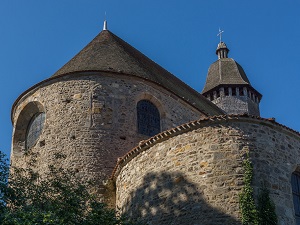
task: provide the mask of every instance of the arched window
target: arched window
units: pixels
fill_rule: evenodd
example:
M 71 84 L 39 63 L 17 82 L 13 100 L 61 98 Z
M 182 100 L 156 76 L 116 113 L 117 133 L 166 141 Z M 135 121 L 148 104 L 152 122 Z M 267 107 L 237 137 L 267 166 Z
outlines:
M 35 144 L 39 137 L 42 132 L 45 120 L 45 113 L 43 112 L 39 112 L 41 113 L 37 113 L 32 117 L 30 122 L 27 128 L 26 137 L 26 150 L 32 148 Z
M 296 223 L 298 225 L 300 225 L 300 173 L 298 172 L 294 172 L 293 174 L 292 172 L 292 176 L 291 180 L 292 186 L 293 200 L 295 213 Z
M 153 136 L 159 133 L 160 131 L 160 115 L 158 110 L 154 104 L 147 100 L 142 100 L 137 103 L 137 115 L 138 133 L 143 134 L 149 136 Z

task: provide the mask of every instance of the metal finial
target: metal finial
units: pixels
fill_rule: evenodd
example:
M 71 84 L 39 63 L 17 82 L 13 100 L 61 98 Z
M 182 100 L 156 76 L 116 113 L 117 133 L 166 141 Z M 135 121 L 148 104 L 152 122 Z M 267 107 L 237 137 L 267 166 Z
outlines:
M 105 14 L 104 21 L 103 30 L 107 30 L 107 23 L 106 16 L 106 12 L 105 10 Z
M 108 21 L 104 20 L 103 30 L 107 30 L 107 22 Z
M 225 31 L 222 31 L 219 27 L 219 34 L 218 32 L 217 36 L 220 36 L 220 44 L 222 41 L 222 33 Z

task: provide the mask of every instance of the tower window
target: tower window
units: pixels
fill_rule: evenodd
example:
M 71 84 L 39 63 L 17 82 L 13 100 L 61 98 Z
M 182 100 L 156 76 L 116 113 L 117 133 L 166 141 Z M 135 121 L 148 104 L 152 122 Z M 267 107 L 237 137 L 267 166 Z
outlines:
M 224 91 L 225 96 L 229 96 L 229 89 L 230 88 L 226 87 L 225 86 Z
M 153 136 L 159 133 L 160 131 L 160 115 L 158 110 L 154 104 L 147 100 L 142 100 L 137 103 L 137 115 L 138 133 L 143 134 L 149 136 Z
M 298 225 L 300 225 L 300 174 L 299 172 L 296 172 L 292 173 L 291 184 L 292 182 L 292 188 L 293 200 L 295 213 L 296 223 Z
M 236 96 L 236 88 L 234 86 L 232 89 L 232 96 Z
M 26 139 L 26 149 L 28 149 L 32 148 L 35 144 L 39 137 L 42 132 L 45 120 L 45 113 L 43 112 L 35 114 L 32 118 L 27 128 Z
M 240 87 L 239 90 L 239 95 L 242 96 L 244 95 L 243 90 L 244 89 Z

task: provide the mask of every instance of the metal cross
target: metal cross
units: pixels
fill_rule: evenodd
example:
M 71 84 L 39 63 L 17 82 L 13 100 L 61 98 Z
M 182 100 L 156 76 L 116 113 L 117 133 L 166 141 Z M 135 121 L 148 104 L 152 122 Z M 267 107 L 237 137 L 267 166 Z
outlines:
M 220 36 L 220 44 L 222 41 L 222 33 L 225 31 L 222 31 L 219 27 L 219 34 L 218 32 L 217 36 Z

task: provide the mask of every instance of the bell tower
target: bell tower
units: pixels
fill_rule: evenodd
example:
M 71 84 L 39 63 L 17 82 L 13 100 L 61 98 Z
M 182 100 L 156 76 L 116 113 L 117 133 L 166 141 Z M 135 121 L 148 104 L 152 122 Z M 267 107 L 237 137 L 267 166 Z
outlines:
M 220 108 L 227 114 L 241 114 L 248 113 L 246 114 L 260 116 L 259 105 L 262 95 L 258 91 L 251 86 L 250 82 L 245 73 L 242 67 L 234 60 L 228 57 L 229 50 L 224 42 L 220 38 L 220 42 L 217 47 L 216 52 L 218 60 L 212 64 L 209 68 L 206 81 L 202 94 Z

